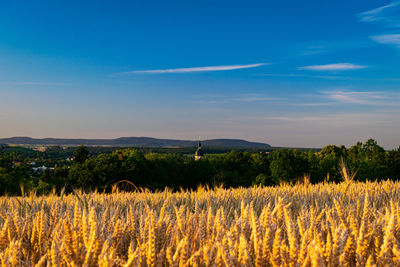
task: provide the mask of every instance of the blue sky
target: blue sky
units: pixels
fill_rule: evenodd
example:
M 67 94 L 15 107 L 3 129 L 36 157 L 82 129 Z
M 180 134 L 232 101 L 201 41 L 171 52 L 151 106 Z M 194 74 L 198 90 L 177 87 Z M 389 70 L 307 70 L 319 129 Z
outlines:
M 0 1 L 0 137 L 16 136 L 110 138 L 125 136 L 145 136 L 186 139 L 238 138 L 269 143 L 276 146 L 319 147 L 329 144 L 348 145 L 374 137 L 385 149 L 400 146 L 400 1 L 225 1 L 187 0 L 176 1 Z

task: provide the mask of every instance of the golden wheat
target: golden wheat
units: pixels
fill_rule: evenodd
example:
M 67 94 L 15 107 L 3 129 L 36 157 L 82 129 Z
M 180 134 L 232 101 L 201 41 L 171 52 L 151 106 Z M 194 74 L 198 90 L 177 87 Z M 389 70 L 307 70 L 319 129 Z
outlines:
M 48 196 L 0 197 L 0 266 L 261 266 L 400 266 L 400 183 L 391 181 L 358 183 L 346 180 L 343 184 L 324 183 L 313 185 L 303 183 L 294 186 L 264 187 L 229 189 L 218 188 L 211 190 L 200 188 L 195 191 L 172 192 L 168 190 L 154 193 L 146 192 L 129 193 L 119 192 L 108 194 L 78 192 L 60 197 L 54 194 Z

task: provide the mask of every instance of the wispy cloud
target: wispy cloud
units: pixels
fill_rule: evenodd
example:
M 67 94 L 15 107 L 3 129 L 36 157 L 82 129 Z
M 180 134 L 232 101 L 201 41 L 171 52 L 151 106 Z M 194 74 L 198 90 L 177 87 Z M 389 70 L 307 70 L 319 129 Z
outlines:
M 292 73 L 284 74 L 278 74 L 280 73 L 273 74 L 265 73 L 262 73 L 258 74 L 254 74 L 254 76 L 269 77 L 275 77 L 282 78 L 280 77 L 291 78 L 313 78 L 317 79 L 334 80 L 351 80 L 358 79 L 353 77 L 347 76 L 327 75 L 316 75 L 296 74 L 290 74 Z
M 300 103 L 294 104 L 295 106 L 304 107 L 316 107 L 331 106 L 337 104 L 333 102 L 318 102 L 316 103 Z
M 316 94 L 304 95 L 298 97 L 305 97 L 310 100 L 295 104 L 297 106 L 325 106 L 342 105 L 346 104 L 354 106 L 355 105 L 366 105 L 378 107 L 400 107 L 400 94 L 387 91 L 358 91 L 346 89 L 331 89 L 333 90 L 321 91 L 314 93 Z
M 306 56 L 323 54 L 329 52 L 332 48 L 333 47 L 328 47 L 325 45 L 306 45 L 306 46 L 301 48 L 301 52 L 298 54 L 301 56 Z
M 263 102 L 267 102 L 283 100 L 282 98 L 274 97 L 256 93 L 254 94 L 249 94 L 227 95 L 215 95 L 203 96 L 205 95 L 200 96 L 200 99 L 195 99 L 195 103 L 201 104 L 214 105 L 228 104 L 237 103 Z
M 400 34 L 385 34 L 383 35 L 379 35 L 371 36 L 370 38 L 376 42 L 383 44 L 393 45 L 397 47 L 398 48 L 400 48 Z
M 257 116 L 247 117 L 246 120 L 251 121 L 250 120 L 259 121 L 283 123 L 283 125 L 294 124 L 299 125 L 303 128 L 305 124 L 312 126 L 314 130 L 317 123 L 318 124 L 324 127 L 319 129 L 323 131 L 329 129 L 333 129 L 351 126 L 351 127 L 360 126 L 367 126 L 371 125 L 371 122 L 375 122 L 375 124 L 382 125 L 382 124 L 393 123 L 393 119 L 397 118 L 397 114 L 393 114 L 385 112 L 364 112 L 360 113 L 354 112 L 341 112 L 326 114 L 317 115 L 297 114 L 288 114 L 288 116 Z
M 168 69 L 146 70 L 140 70 L 125 72 L 120 73 L 122 74 L 154 74 L 175 73 L 183 73 L 200 72 L 221 71 L 226 71 L 242 69 L 254 68 L 266 65 L 269 65 L 269 63 L 255 63 L 257 64 L 237 65 L 232 65 L 212 66 L 196 67 L 182 68 Z
M 398 9 L 399 8 L 395 8 L 400 6 L 400 1 L 394 1 L 390 3 L 389 4 L 372 9 L 358 14 L 359 17 L 362 22 L 379 23 L 385 24 L 386 26 L 393 27 L 400 27 L 400 19 L 397 13 Z
M 333 80 L 352 80 L 356 79 L 356 78 L 348 76 L 335 76 L 319 75 L 313 75 L 315 76 L 310 76 L 310 77 L 318 79 Z
M 249 119 L 255 120 L 270 121 L 279 121 L 294 122 L 298 123 L 300 121 L 304 122 L 307 121 L 312 122 L 316 122 L 320 121 L 322 122 L 326 122 L 334 120 L 339 120 L 337 113 L 336 115 L 330 115 L 312 116 L 302 115 L 282 116 L 257 116 L 246 118 Z
M 303 77 L 306 75 L 302 74 L 293 74 L 291 73 L 287 74 L 283 74 L 275 73 L 277 74 L 265 73 L 261 73 L 259 74 L 255 74 L 255 76 L 259 76 L 272 77 Z
M 236 101 L 247 102 L 252 102 L 269 101 L 280 100 L 280 98 L 274 97 L 269 97 L 253 95 L 254 96 L 249 95 L 251 96 L 246 96 L 238 98 L 236 98 Z
M 371 45 L 367 42 L 362 41 L 331 41 L 329 42 L 322 42 L 310 44 L 308 43 L 295 45 L 295 49 L 298 50 L 298 56 L 311 56 L 324 54 L 331 53 L 348 50 L 358 49 L 362 47 L 367 47 Z
M 349 63 L 335 63 L 335 64 L 315 65 L 305 66 L 297 68 L 300 70 L 325 71 L 339 71 L 350 70 L 363 69 L 369 67 L 364 65 L 360 65 Z
M 360 20 L 366 22 L 370 22 L 381 21 L 382 19 L 386 19 L 386 18 L 383 13 L 388 10 L 392 8 L 400 5 L 400 1 L 395 1 L 386 5 L 375 8 L 361 13 L 359 13 Z
M 400 1 L 394 1 L 386 5 L 370 10 L 363 12 L 358 14 L 360 21 L 372 23 L 379 24 L 386 27 L 393 28 L 400 28 Z M 397 48 L 400 48 L 400 34 L 396 34 L 390 33 L 392 34 L 382 34 L 378 35 L 370 36 L 371 39 L 376 42 L 382 44 L 391 45 Z
M 385 98 L 377 92 L 359 91 L 326 91 L 321 93 L 325 94 L 329 99 L 330 99 L 338 102 L 356 104 L 372 104 L 376 103 L 376 99 L 377 100 Z

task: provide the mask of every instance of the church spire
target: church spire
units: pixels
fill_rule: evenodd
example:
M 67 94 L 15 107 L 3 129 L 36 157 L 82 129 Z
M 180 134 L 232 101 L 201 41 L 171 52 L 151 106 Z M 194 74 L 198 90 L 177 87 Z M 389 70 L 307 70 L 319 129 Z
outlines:
M 195 153 L 195 160 L 199 160 L 200 159 L 204 156 L 204 152 L 202 151 L 202 147 L 200 138 L 199 136 L 198 147 Z

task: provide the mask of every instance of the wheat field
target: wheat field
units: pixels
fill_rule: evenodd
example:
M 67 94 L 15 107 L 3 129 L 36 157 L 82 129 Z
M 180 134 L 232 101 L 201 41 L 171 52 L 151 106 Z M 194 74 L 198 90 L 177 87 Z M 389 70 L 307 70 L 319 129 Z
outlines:
M 326 184 L 299 184 L 294 186 L 264 187 L 229 189 L 218 188 L 211 190 L 200 188 L 195 191 L 172 192 L 168 190 L 152 193 L 144 191 L 133 193 L 115 192 L 111 194 L 93 193 L 78 193 L 60 196 L 53 194 L 48 196 L 0 197 L 0 266 L 400 266 L 400 182 L 381 182 Z

